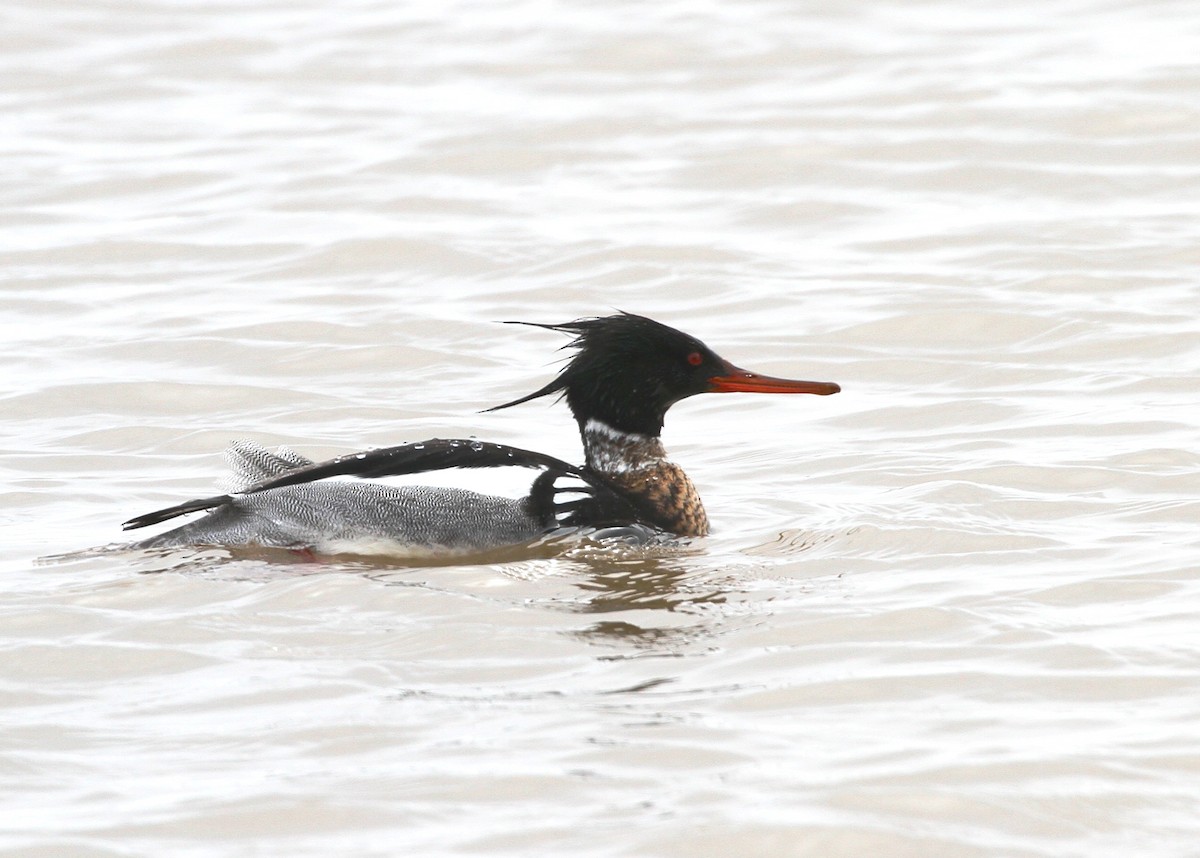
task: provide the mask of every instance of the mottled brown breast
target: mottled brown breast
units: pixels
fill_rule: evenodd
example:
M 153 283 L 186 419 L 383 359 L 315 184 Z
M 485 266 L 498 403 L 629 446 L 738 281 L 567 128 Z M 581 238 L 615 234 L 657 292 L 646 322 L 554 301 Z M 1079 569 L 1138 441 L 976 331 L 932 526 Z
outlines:
M 635 497 L 637 504 L 653 517 L 655 523 L 664 529 L 681 536 L 706 536 L 709 531 L 707 516 L 696 488 L 681 468 L 668 460 L 651 465 L 606 476 L 624 492 Z

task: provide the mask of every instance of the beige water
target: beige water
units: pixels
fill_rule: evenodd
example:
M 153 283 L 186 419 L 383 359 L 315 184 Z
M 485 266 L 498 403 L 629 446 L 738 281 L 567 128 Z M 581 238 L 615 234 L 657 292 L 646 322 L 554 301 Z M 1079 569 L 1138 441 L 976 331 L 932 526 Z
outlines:
M 1200 8 L 1191 2 L 491 2 L 17 2 L 8 3 L 0 36 L 0 272 L 0 582 L 0 855 L 9 856 L 817 856 L 1200 856 L 1200 455 L 1197 451 L 1200 278 Z M 839 397 L 700 396 L 671 411 L 664 441 L 703 491 L 715 533 L 687 549 L 652 554 L 581 546 L 479 565 L 318 564 L 205 550 L 154 556 L 117 552 L 39 563 L 37 558 L 118 542 L 124 518 L 213 490 L 225 444 L 241 436 L 319 457 L 428 437 L 473 435 L 579 459 L 578 441 L 564 408 L 538 403 L 488 415 L 479 410 L 534 390 L 553 374 L 560 337 L 496 320 L 562 321 L 618 308 L 649 314 L 701 337 L 733 362 L 765 372 L 841 382 Z

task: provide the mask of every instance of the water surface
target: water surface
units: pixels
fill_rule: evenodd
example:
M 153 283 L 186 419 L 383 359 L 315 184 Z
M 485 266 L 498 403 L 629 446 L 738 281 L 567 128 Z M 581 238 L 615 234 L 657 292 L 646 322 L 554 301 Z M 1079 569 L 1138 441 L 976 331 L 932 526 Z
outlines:
M 0 40 L 2 195 L 0 555 L 0 850 L 5 856 L 456 855 L 1079 856 L 1192 854 L 1200 834 L 1200 684 L 1196 285 L 1200 259 L 1200 16 L 1190 3 L 664 3 L 119 2 L 12 5 Z M 478 413 L 540 387 L 556 369 L 556 334 L 494 324 L 509 319 L 554 322 L 616 309 L 645 313 L 698 335 L 731 361 L 766 373 L 840 381 L 838 397 L 696 397 L 671 410 L 664 440 L 704 493 L 714 535 L 675 552 L 574 546 L 481 564 L 422 566 L 196 550 L 153 555 L 111 551 L 46 564 L 36 558 L 119 542 L 124 518 L 213 490 L 226 443 L 241 436 L 319 457 L 435 436 L 488 438 L 578 460 L 578 440 L 565 408 L 542 404 Z

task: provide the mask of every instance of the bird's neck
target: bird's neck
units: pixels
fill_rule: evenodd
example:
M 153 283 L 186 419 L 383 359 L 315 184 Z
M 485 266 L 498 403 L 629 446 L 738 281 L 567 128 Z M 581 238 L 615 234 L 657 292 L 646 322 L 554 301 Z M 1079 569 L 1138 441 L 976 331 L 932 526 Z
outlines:
M 599 420 L 592 418 L 581 424 L 581 434 L 587 465 L 591 470 L 610 476 L 657 467 L 667 461 L 666 451 L 659 437 L 618 430 Z
M 599 420 L 590 419 L 580 425 L 587 466 L 634 500 L 646 515 L 647 519 L 668 532 L 683 536 L 705 536 L 708 532 L 708 520 L 697 490 L 681 468 L 669 460 L 659 437 L 617 430 Z

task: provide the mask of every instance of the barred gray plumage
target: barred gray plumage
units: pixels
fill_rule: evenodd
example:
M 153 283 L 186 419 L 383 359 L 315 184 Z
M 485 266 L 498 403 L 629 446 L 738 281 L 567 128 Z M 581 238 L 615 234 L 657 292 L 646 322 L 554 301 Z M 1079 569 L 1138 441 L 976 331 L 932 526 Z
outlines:
M 270 547 L 311 547 L 324 551 L 398 554 L 407 551 L 476 551 L 523 542 L 541 534 L 545 528 L 521 501 L 449 487 L 393 486 L 348 478 L 306 483 L 244 494 L 234 492 L 228 502 L 193 522 L 134 544 L 140 548 L 175 547 L 202 544 L 242 545 L 255 544 Z M 252 442 L 238 441 L 225 452 L 240 490 L 313 463 L 285 447 L 272 452 Z
M 295 470 L 312 465 L 313 461 L 284 446 L 280 446 L 273 452 L 252 441 L 240 439 L 232 443 L 223 453 L 229 472 L 221 481 L 221 488 L 232 493 L 243 491 L 260 482 L 282 476 Z

